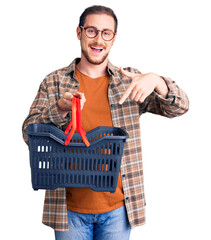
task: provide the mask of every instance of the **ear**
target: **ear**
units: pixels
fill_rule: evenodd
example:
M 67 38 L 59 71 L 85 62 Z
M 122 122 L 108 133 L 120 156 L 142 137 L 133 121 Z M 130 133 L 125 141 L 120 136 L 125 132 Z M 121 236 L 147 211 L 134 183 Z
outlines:
M 81 28 L 78 26 L 76 30 L 77 36 L 78 39 L 81 40 L 81 35 L 82 31 L 81 33 Z

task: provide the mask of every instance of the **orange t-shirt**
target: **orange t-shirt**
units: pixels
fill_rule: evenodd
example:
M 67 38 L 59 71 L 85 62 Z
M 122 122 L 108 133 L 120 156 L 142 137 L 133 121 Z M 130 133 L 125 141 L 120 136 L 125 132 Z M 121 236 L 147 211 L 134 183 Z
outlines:
M 97 78 L 91 78 L 83 74 L 76 68 L 76 72 L 75 75 L 79 82 L 79 91 L 85 94 L 86 101 L 84 106 L 81 112 L 81 120 L 83 128 L 87 132 L 99 126 L 113 126 L 112 121 L 108 98 L 108 90 L 109 76 L 104 76 Z M 97 192 L 92 190 L 88 188 L 67 188 L 67 209 L 73 211 L 83 213 L 98 214 L 107 212 L 115 209 L 124 205 L 124 198 L 120 172 L 119 175 L 117 188 L 115 193 L 105 192 Z

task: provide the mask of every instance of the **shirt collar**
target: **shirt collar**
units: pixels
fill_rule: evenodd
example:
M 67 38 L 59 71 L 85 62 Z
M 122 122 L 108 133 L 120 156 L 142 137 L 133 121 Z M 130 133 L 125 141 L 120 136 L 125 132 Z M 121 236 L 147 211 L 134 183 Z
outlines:
M 72 78 L 75 74 L 76 65 L 80 62 L 80 58 L 75 58 L 77 59 L 74 59 L 72 63 L 68 66 L 66 68 L 66 75 L 70 74 L 70 75 Z M 110 61 L 108 61 L 107 67 L 107 71 L 109 75 L 113 75 L 114 77 L 115 71 L 115 66 L 112 65 Z

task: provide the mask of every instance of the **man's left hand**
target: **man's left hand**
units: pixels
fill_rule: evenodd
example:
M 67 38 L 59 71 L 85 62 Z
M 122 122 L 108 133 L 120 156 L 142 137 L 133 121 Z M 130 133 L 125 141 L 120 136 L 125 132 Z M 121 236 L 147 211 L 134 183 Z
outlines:
M 155 90 L 160 94 L 166 97 L 166 96 L 168 92 L 168 88 L 166 84 L 162 78 L 156 74 L 154 73 L 141 74 L 137 74 L 126 71 L 121 68 L 120 69 L 121 73 L 125 76 L 126 76 L 132 80 L 131 84 L 129 86 L 121 98 L 118 104 L 122 104 L 130 95 L 131 100 L 141 103 Z

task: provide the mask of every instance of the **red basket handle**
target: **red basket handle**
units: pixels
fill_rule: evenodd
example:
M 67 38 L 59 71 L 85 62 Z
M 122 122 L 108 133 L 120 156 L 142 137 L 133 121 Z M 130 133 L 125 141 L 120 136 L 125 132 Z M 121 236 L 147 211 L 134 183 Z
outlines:
M 68 134 L 67 138 L 66 139 L 64 144 L 67 146 L 72 138 L 76 130 L 77 130 L 81 137 L 83 141 L 87 147 L 91 145 L 86 137 L 86 133 L 81 124 L 81 114 L 80 99 L 76 97 L 73 97 L 72 100 L 72 118 L 66 129 L 64 133 L 66 135 Z M 72 126 L 72 130 L 71 128 Z M 69 134 L 68 133 L 69 131 Z

